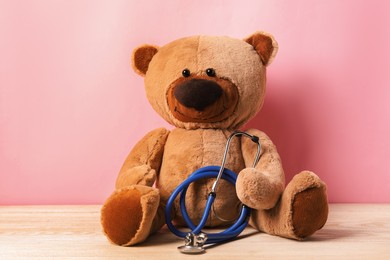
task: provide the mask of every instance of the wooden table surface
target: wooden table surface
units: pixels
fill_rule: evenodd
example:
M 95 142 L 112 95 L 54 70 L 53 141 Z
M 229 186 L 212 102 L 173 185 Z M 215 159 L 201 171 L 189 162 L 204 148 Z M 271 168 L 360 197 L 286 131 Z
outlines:
M 239 259 L 243 257 L 249 259 L 390 259 L 390 204 L 331 204 L 328 222 L 324 228 L 309 239 L 302 242 L 277 237 L 258 232 L 248 227 L 237 241 L 209 247 L 203 255 L 183 255 L 176 248 L 183 244 L 182 240 L 177 238 L 164 228 L 142 245 L 131 247 L 122 247 L 110 244 L 102 233 L 99 220 L 100 216 L 100 206 L 95 205 L 87 206 L 0 206 L 0 259 L 59 259 L 84 258 L 95 259 L 99 258 L 108 259 L 180 259 L 184 258 L 221 259 Z

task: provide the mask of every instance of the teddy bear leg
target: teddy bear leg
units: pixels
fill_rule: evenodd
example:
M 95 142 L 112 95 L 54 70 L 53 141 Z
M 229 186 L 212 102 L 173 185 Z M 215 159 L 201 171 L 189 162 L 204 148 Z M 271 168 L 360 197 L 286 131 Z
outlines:
M 118 245 L 127 246 L 137 244 L 143 241 L 152 233 L 158 230 L 164 223 L 163 212 L 163 208 L 160 204 L 160 197 L 158 189 L 140 185 L 132 185 L 116 190 L 106 201 L 101 210 L 101 221 L 104 233 L 110 241 Z
M 308 171 L 304 171 L 296 175 L 287 186 L 277 205 L 273 208 L 269 210 L 261 210 L 252 212 L 251 224 L 257 229 L 270 234 L 294 239 L 301 240 L 311 235 L 316 231 L 322 228 L 326 222 L 328 214 L 328 207 L 326 191 L 326 185 L 320 180 L 318 176 L 313 173 Z

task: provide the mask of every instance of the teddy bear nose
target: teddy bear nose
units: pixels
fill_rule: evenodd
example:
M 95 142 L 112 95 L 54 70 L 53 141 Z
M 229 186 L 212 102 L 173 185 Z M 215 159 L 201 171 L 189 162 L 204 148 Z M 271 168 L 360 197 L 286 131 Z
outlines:
M 185 81 L 176 86 L 174 90 L 174 95 L 179 102 L 183 105 L 187 107 L 196 109 L 198 111 L 203 111 L 207 107 L 211 105 L 216 101 L 222 96 L 223 92 L 222 88 L 215 82 L 210 80 L 202 79 L 190 79 L 192 80 Z

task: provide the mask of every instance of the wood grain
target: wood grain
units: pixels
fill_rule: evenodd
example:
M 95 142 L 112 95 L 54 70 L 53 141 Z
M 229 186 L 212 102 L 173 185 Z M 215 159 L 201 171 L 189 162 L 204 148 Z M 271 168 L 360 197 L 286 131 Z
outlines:
M 228 243 L 209 247 L 205 254 L 194 256 L 181 254 L 176 248 L 182 245 L 182 240 L 169 233 L 168 229 L 163 229 L 152 237 L 144 244 L 133 247 L 121 247 L 110 244 L 102 233 L 100 225 L 100 206 L 95 205 L 87 206 L 0 206 L 0 259 L 68 259 L 72 258 L 109 259 L 170 259 L 198 257 L 204 259 L 236 259 L 244 257 L 248 259 L 370 259 L 390 259 L 390 204 L 332 204 L 328 221 L 324 228 L 307 240 L 302 242 L 277 237 L 257 232 L 248 227 L 238 240 Z

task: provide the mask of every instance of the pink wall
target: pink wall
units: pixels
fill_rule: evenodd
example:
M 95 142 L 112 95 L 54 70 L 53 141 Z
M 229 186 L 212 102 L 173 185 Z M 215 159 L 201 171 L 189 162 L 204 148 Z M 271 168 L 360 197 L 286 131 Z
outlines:
M 60 1 L 42 0 L 26 1 L 0 0 L 0 204 L 77 204 L 102 203 L 112 190 L 117 173 L 130 148 L 148 131 L 167 124 L 152 111 L 145 97 L 142 79 L 131 71 L 129 64 L 130 51 L 141 43 L 164 44 L 178 37 L 195 34 L 217 34 L 242 38 L 257 30 L 265 30 L 274 34 L 280 45 L 280 51 L 268 73 L 268 91 L 263 112 L 248 125 L 266 131 L 277 145 L 283 160 L 288 180 L 301 169 L 312 169 L 327 182 L 330 202 L 390 202 L 390 28 L 389 1 L 178 1 Z

